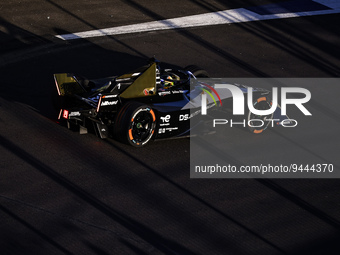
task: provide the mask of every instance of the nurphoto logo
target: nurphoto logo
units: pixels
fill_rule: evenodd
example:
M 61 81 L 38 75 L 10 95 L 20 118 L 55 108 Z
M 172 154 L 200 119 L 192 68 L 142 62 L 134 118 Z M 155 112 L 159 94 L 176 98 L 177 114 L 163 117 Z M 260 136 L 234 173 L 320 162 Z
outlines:
M 251 114 L 259 117 L 259 119 L 252 119 L 244 120 L 241 122 L 236 122 L 232 120 L 222 119 L 213 119 L 213 127 L 230 123 L 231 127 L 235 124 L 246 126 L 246 122 L 251 127 L 256 127 L 266 126 L 269 121 L 273 127 L 275 122 L 276 123 L 280 122 L 281 126 L 288 127 L 294 127 L 298 125 L 296 120 L 287 118 L 282 120 L 268 117 L 262 118 L 259 116 L 271 116 L 279 107 L 281 116 L 285 116 L 287 113 L 287 105 L 294 105 L 306 116 L 311 116 L 312 114 L 307 110 L 303 104 L 307 103 L 311 99 L 311 95 L 310 91 L 304 88 L 294 87 L 283 87 L 280 89 L 281 101 L 279 105 L 278 100 L 278 93 L 279 89 L 276 87 L 272 87 L 272 98 L 269 109 L 256 109 L 255 107 L 256 103 L 266 99 L 266 97 L 260 98 L 254 103 L 253 87 L 241 88 L 235 85 L 227 84 L 215 84 L 213 87 L 204 83 L 203 85 L 210 89 L 217 97 L 222 107 L 222 102 L 219 94 L 216 90 L 221 91 L 226 88 L 231 94 L 233 102 L 233 115 L 245 115 L 245 99 L 244 95 L 247 91 L 247 106 Z M 207 115 L 207 93 L 213 100 L 215 105 L 217 104 L 213 94 L 206 89 L 202 88 L 200 89 L 205 92 L 201 94 L 201 115 Z M 288 98 L 287 93 L 292 94 L 298 94 L 301 96 L 294 98 Z M 303 98 L 300 94 L 304 95 Z
M 301 104 L 307 103 L 311 99 L 311 95 L 310 91 L 304 88 L 290 87 L 281 87 L 281 106 L 282 114 L 286 116 L 286 108 L 287 104 L 293 104 L 305 115 L 313 115 Z M 215 84 L 215 89 L 209 86 L 217 96 L 222 104 L 222 102 L 216 90 L 217 89 L 228 89 L 232 93 L 233 101 L 233 115 L 244 115 L 244 94 L 242 90 L 238 87 L 234 85 L 226 84 Z M 272 95 L 273 95 L 272 104 L 271 108 L 266 110 L 259 110 L 254 108 L 253 101 L 253 89 L 248 86 L 247 91 L 248 98 L 247 103 L 248 107 L 251 112 L 258 115 L 266 115 L 270 114 L 274 112 L 278 106 L 278 88 L 273 86 Z M 201 102 L 202 104 L 202 115 L 207 115 L 207 105 L 206 94 L 202 94 Z M 306 95 L 304 98 L 294 98 L 296 99 L 287 98 L 287 93 L 298 93 Z M 207 93 L 212 97 L 213 97 L 211 93 Z M 206 86 L 208 84 L 203 84 Z M 215 98 L 214 101 L 216 103 Z M 205 89 L 202 90 L 206 91 Z

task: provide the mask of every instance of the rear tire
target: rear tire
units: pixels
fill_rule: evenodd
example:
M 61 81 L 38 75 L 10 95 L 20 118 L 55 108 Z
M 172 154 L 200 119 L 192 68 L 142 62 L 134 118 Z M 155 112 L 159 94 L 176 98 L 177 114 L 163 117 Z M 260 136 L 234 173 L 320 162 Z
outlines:
M 114 125 L 114 135 L 116 139 L 120 141 L 131 145 L 135 147 L 141 147 L 147 144 L 151 139 L 154 133 L 156 125 L 156 119 L 154 111 L 148 106 L 144 104 L 137 102 L 132 101 L 125 104 L 122 108 L 117 115 Z

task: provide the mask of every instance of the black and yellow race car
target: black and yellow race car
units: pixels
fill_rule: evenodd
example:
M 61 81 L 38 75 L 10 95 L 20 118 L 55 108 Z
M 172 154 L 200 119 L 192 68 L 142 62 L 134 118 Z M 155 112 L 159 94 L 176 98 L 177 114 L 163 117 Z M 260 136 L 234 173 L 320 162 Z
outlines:
M 184 137 L 189 135 L 192 127 L 199 124 L 201 120 L 194 124 L 195 117 L 201 116 L 201 104 L 199 99 L 202 93 L 211 91 L 212 87 L 204 85 L 197 81 L 196 77 L 208 77 L 207 72 L 195 66 L 190 66 L 182 70 L 168 69 L 161 68 L 159 61 L 153 60 L 148 64 L 127 74 L 100 79 L 91 80 L 69 73 L 53 74 L 58 92 L 57 102 L 59 115 L 58 119 L 66 120 L 68 128 L 77 128 L 81 134 L 87 133 L 90 128 L 101 138 L 111 137 L 136 147 L 144 146 L 151 140 Z M 260 109 L 270 109 L 270 91 L 259 89 L 254 94 L 255 102 Z M 218 110 L 228 110 L 231 101 L 230 97 L 226 96 L 214 102 L 209 102 L 209 110 L 214 107 Z M 249 129 L 255 133 L 261 133 L 267 126 Z M 268 118 L 268 116 L 257 116 L 257 118 Z M 247 118 L 252 118 L 248 113 Z M 261 97 L 261 101 L 256 100 Z

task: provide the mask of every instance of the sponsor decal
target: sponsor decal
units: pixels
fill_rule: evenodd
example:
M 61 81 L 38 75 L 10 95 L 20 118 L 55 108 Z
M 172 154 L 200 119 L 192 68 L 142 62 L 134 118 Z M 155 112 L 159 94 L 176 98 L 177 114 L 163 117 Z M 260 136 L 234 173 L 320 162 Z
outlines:
M 171 115 L 168 115 L 164 116 L 160 117 L 160 118 L 162 122 L 160 125 L 161 126 L 169 126 L 170 124 Z
M 193 117 L 199 115 L 201 112 L 201 110 L 198 110 L 194 112 L 189 114 L 180 114 L 179 117 L 179 121 L 184 121 L 189 120 Z M 208 110 L 210 107 L 212 106 L 208 106 Z
M 160 119 L 161 119 L 163 123 L 167 123 L 170 122 L 171 115 L 167 115 L 163 117 L 160 117 Z
M 101 102 L 101 106 L 109 106 L 116 105 L 118 102 L 118 100 L 114 101 L 107 101 Z
M 190 115 L 188 114 L 180 114 L 179 117 L 179 121 L 185 121 L 190 119 Z
M 115 98 L 119 95 L 114 94 L 116 95 L 105 95 L 101 97 L 103 98 Z
M 70 112 L 68 116 L 70 117 L 74 117 L 82 115 L 79 113 L 81 112 Z
M 178 127 L 172 127 L 168 128 L 160 128 L 158 131 L 159 134 L 163 134 L 167 132 L 171 132 L 175 130 L 178 130 Z
M 173 90 L 172 93 L 175 94 L 182 94 L 186 91 L 180 90 Z
M 162 91 L 164 92 L 159 92 L 158 94 L 159 96 L 163 96 L 171 94 L 171 91 Z

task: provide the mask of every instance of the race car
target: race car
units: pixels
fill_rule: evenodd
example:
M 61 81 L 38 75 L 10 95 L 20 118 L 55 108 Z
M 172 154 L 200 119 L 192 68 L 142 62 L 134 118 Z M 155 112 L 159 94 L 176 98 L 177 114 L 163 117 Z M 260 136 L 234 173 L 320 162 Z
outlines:
M 198 77 L 208 77 L 208 73 L 196 66 L 189 66 L 180 70 L 163 68 L 157 60 L 152 59 L 148 64 L 126 74 L 93 80 L 89 80 L 84 77 L 70 73 L 53 74 L 58 94 L 57 102 L 59 114 L 58 118 L 66 121 L 68 128 L 77 129 L 83 135 L 92 129 L 101 139 L 112 137 L 120 141 L 136 147 L 142 147 L 152 140 L 187 137 L 195 126 L 203 125 L 200 99 L 203 94 L 212 92 L 215 88 L 204 83 L 199 82 Z M 269 109 L 271 104 L 269 91 L 261 89 L 254 89 L 254 104 L 257 109 Z M 215 102 L 208 102 L 209 112 L 215 111 L 222 112 L 230 112 L 231 102 L 230 96 L 224 96 Z M 268 125 L 263 126 L 252 125 L 249 130 L 254 133 L 261 133 Z M 272 117 L 270 116 L 256 116 L 256 120 Z M 246 113 L 247 119 L 255 119 L 250 113 Z M 243 85 L 235 85 L 245 89 Z

